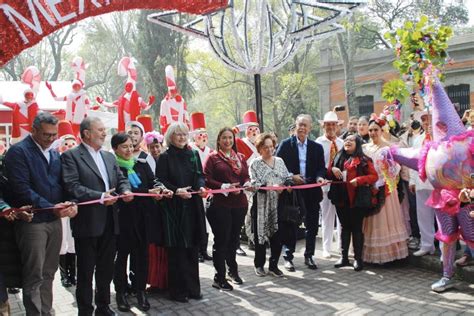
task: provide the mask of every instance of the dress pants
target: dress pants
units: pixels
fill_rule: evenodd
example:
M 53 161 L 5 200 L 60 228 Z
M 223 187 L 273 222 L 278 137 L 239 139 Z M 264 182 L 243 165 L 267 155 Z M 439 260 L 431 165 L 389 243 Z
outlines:
M 270 246 L 270 250 L 269 267 L 273 268 L 277 267 L 282 248 L 282 244 L 280 238 L 278 230 L 270 237 L 269 242 Z M 258 241 L 258 238 L 255 233 L 254 241 L 255 239 L 255 248 L 254 267 L 265 267 L 266 257 L 266 243 L 261 245 Z
M 405 181 L 407 189 L 406 191 L 409 204 L 409 214 L 410 220 L 411 236 L 416 238 L 420 238 L 420 229 L 418 224 L 417 213 L 417 209 L 416 192 L 415 194 L 410 192 L 408 187 L 408 183 Z
M 130 270 L 130 277 L 133 277 L 132 286 L 136 291 L 145 291 L 148 272 L 148 243 L 145 235 L 140 238 L 134 234 L 120 234 L 117 238 L 117 255 L 115 260 L 114 275 L 114 284 L 116 292 L 120 292 L 122 293 L 126 291 L 128 283 L 127 276 L 127 260 L 130 255 L 131 268 L 133 263 L 133 274 Z
M 425 205 L 426 202 L 430 195 L 433 190 L 416 190 L 417 218 L 420 231 L 421 238 L 420 249 L 427 251 L 433 251 L 434 249 L 435 221 L 435 213 L 434 209 L 430 207 Z
M 296 249 L 297 231 L 298 227 L 296 223 L 286 222 L 278 222 L 278 231 L 279 237 L 283 247 L 283 257 L 285 261 L 292 261 L 294 257 L 295 247 Z
M 180 298 L 192 296 L 199 296 L 201 292 L 200 291 L 199 268 L 198 255 L 199 248 L 198 246 L 190 248 L 172 247 L 168 248 L 168 287 L 171 298 Z
M 8 299 L 8 295 L 6 286 L 3 273 L 0 272 L 0 304 L 3 303 L 5 303 Z
M 322 220 L 321 227 L 322 231 L 323 251 L 330 252 L 331 250 L 333 236 L 335 220 L 337 221 L 337 238 L 339 238 L 341 231 L 341 226 L 340 221 L 338 217 L 336 217 L 336 208 L 328 198 L 328 192 L 323 190 L 323 199 L 320 205 L 322 216 Z
M 355 208 L 351 208 L 347 207 L 337 207 L 337 214 L 340 220 L 341 226 L 341 231 L 353 233 L 362 233 L 362 228 L 363 224 L 364 214 L 362 209 Z
M 213 254 L 213 261 L 216 272 L 216 278 L 221 281 L 225 280 L 226 272 L 226 263 L 230 273 L 234 274 L 238 273 L 238 266 L 236 260 L 236 250 L 239 244 L 239 239 L 241 228 L 242 227 L 247 210 L 247 208 L 238 208 L 216 207 L 215 205 L 211 205 L 207 212 L 207 218 L 211 226 L 214 235 Z
M 113 278 L 113 271 L 116 248 L 116 237 L 114 233 L 112 209 L 109 206 L 106 226 L 102 235 L 98 237 L 81 237 L 75 238 L 75 246 L 77 258 L 77 276 L 76 299 L 79 312 L 78 315 L 92 315 L 94 308 L 92 304 L 93 292 L 92 283 L 95 271 L 95 282 L 96 286 L 95 295 L 95 303 L 98 308 L 110 305 L 110 284 Z
M 35 223 L 28 223 L 20 221 L 16 223 L 15 230 L 16 239 L 21 253 L 23 282 L 23 302 L 27 315 L 52 315 L 53 289 L 53 283 L 54 277 L 59 265 L 59 253 L 61 245 L 62 235 L 62 228 L 60 218 L 51 222 Z

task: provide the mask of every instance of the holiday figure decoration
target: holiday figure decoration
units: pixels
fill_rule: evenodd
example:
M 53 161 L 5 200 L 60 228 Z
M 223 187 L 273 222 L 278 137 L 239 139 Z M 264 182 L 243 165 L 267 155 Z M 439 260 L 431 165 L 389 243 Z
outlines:
M 255 146 L 255 142 L 257 137 L 260 133 L 259 125 L 257 120 L 257 116 L 255 111 L 250 110 L 244 113 L 243 118 L 243 123 L 238 125 L 234 128 L 234 132 L 238 133 L 245 130 L 246 138 L 236 138 L 237 151 L 245 156 L 248 165 L 250 165 L 253 160 L 259 156 L 259 154 Z
M 118 64 L 118 74 L 121 76 L 127 76 L 128 78 L 124 87 L 124 91 L 116 101 L 112 102 L 106 102 L 101 97 L 97 97 L 96 99 L 98 103 L 110 108 L 117 107 L 118 119 L 118 131 L 123 132 L 127 123 L 130 121 L 136 121 L 142 110 L 147 110 L 151 107 L 155 100 L 155 96 L 150 96 L 147 103 L 145 102 L 136 89 L 137 74 L 136 65 L 136 59 L 132 57 L 123 57 Z
M 75 136 L 79 135 L 80 124 L 87 115 L 90 109 L 90 101 L 84 88 L 85 80 L 85 71 L 87 67 L 81 57 L 75 57 L 71 64 L 75 74 L 75 78 L 72 82 L 72 91 L 67 95 L 62 97 L 58 97 L 53 90 L 52 85 L 48 82 L 45 84 L 56 101 L 66 101 L 66 120 L 71 122 L 73 130 Z
M 11 143 L 15 143 L 21 140 L 31 132 L 33 121 L 39 109 L 38 105 L 36 102 L 35 97 L 39 89 L 39 85 L 41 81 L 41 77 L 38 69 L 34 66 L 30 66 L 26 68 L 21 77 L 21 81 L 29 86 L 26 90 L 25 88 L 23 95 L 24 99 L 18 102 L 5 102 L 4 103 L 0 95 L 0 103 L 12 109 L 12 122 Z
M 191 126 L 191 130 L 190 135 L 193 139 L 193 142 L 190 143 L 190 146 L 199 153 L 200 159 L 203 166 L 209 154 L 213 151 L 208 145 L 208 134 L 206 128 L 205 115 L 201 112 L 193 112 L 190 116 Z
M 168 88 L 168 92 L 165 96 L 161 103 L 160 108 L 160 125 L 161 131 L 164 135 L 168 127 L 171 123 L 176 122 L 180 122 L 184 123 L 189 126 L 189 118 L 187 110 L 187 104 L 179 93 L 175 79 L 174 72 L 172 66 L 168 65 L 165 69 L 166 77 L 166 83 Z

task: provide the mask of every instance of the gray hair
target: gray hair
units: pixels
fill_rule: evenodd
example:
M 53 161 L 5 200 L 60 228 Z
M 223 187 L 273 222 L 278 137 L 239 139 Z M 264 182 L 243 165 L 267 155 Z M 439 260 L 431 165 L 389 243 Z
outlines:
M 178 132 L 189 134 L 189 129 L 184 123 L 180 122 L 173 122 L 168 128 L 165 134 L 165 141 L 167 145 L 168 146 L 172 144 L 173 144 L 172 139 L 173 134 L 177 133 Z
M 311 115 L 307 114 L 300 114 L 296 117 L 295 122 L 298 122 L 300 120 L 305 119 L 309 121 L 312 126 L 313 121 Z
M 58 124 L 58 119 L 53 115 L 51 113 L 42 111 L 43 112 L 39 112 L 34 119 L 33 123 L 33 127 L 38 130 L 39 129 L 41 129 L 41 124 L 47 124 L 54 125 Z
M 368 123 L 369 122 L 369 118 L 366 116 L 360 116 L 358 121 L 364 121 Z
M 82 121 L 80 125 L 80 135 L 83 140 L 84 136 L 84 131 L 86 130 L 90 130 L 91 124 L 95 122 L 101 122 L 101 120 L 99 117 L 95 117 L 87 116 Z

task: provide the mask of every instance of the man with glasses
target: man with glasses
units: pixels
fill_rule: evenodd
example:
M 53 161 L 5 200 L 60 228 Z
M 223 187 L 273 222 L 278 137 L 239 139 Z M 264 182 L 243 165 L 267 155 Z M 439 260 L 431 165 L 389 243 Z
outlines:
M 77 213 L 77 206 L 70 202 L 64 202 L 63 190 L 61 182 L 61 164 L 58 151 L 49 149 L 57 137 L 58 127 L 58 119 L 46 112 L 41 112 L 34 119 L 32 127 L 32 133 L 23 140 L 10 148 L 5 157 L 6 173 L 9 183 L 11 195 L 9 199 L 11 207 L 20 207 L 26 205 L 31 205 L 33 209 L 43 209 L 33 214 L 27 211 L 15 212 L 15 217 L 20 220 L 15 227 L 16 240 L 21 253 L 23 284 L 23 302 L 27 315 L 51 315 L 53 298 L 52 287 L 55 273 L 58 269 L 60 248 L 62 239 L 62 230 L 60 217 L 74 217 Z

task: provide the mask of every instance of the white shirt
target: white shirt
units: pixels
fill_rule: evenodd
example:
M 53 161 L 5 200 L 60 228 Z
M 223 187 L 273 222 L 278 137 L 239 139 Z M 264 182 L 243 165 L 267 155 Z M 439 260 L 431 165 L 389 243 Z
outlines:
M 316 140 L 316 142 L 322 145 L 324 151 L 325 167 L 328 168 L 330 161 L 330 152 L 332 141 L 327 138 L 326 135 L 325 135 L 318 137 Z M 337 151 L 341 150 L 343 146 L 344 142 L 343 140 L 337 137 L 336 136 L 335 140 Z
M 50 162 L 50 160 L 51 152 L 50 154 L 51 147 L 46 148 L 48 149 L 44 149 L 34 140 L 33 136 L 32 138 L 33 140 L 36 145 L 37 145 L 41 152 L 44 156 L 46 159 L 49 165 Z
M 410 176 L 409 184 L 411 185 L 415 185 L 415 189 L 418 191 L 419 190 L 434 190 L 434 189 L 430 182 L 427 179 L 424 183 L 420 178 L 417 171 L 411 169 L 409 170 Z M 414 137 L 412 147 L 415 148 L 421 149 L 423 146 L 423 142 L 425 139 L 426 133 L 422 133 Z
M 101 149 L 97 150 L 97 151 L 90 146 L 83 142 L 84 145 L 92 157 L 96 165 L 97 166 L 105 185 L 105 191 L 109 191 L 110 190 L 109 183 L 109 179 L 107 171 L 106 166 L 101 153 Z
M 306 137 L 303 143 L 297 138 L 298 153 L 299 157 L 300 175 L 303 179 L 305 178 L 306 170 L 307 149 L 307 147 L 308 140 Z

